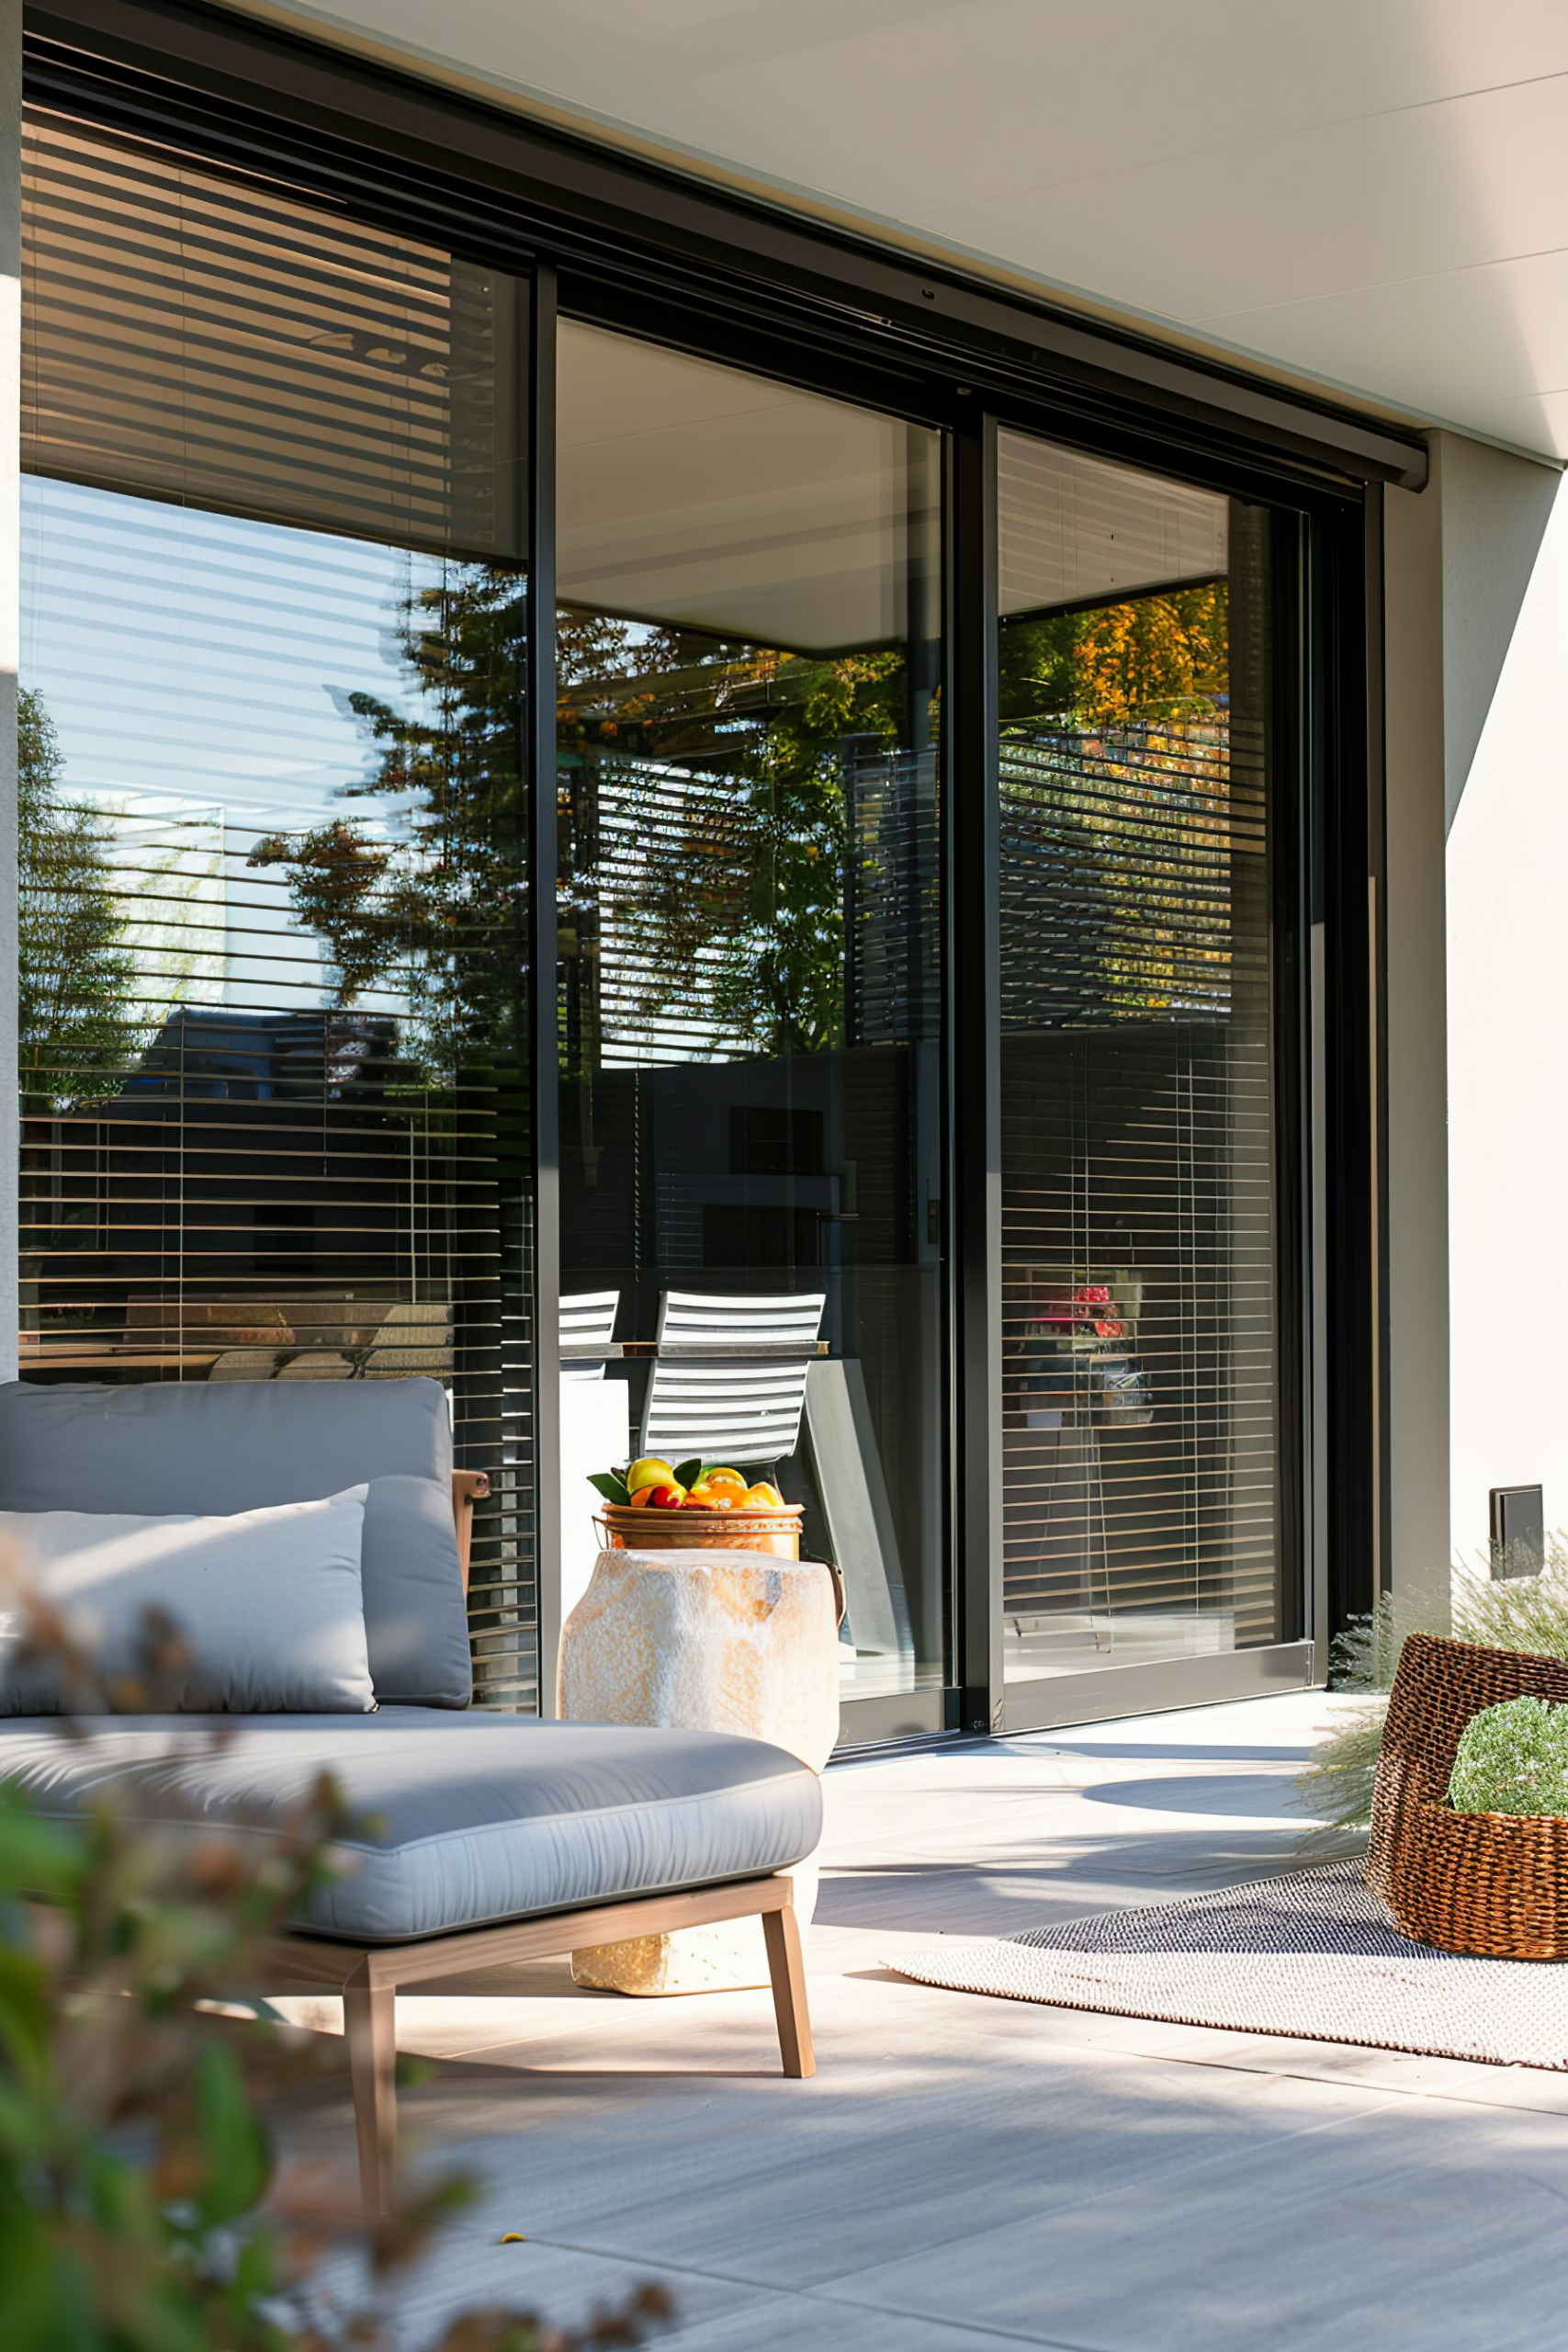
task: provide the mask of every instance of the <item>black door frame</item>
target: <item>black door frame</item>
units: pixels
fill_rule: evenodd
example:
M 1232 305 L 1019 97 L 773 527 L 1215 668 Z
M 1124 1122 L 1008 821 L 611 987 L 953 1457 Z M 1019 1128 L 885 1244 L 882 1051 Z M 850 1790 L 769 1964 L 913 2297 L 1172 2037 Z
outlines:
M 541 1559 L 554 1555 L 560 1520 L 552 1340 L 558 1311 L 558 1124 L 555 1085 L 556 833 L 552 615 L 543 608 L 554 565 L 553 334 L 558 306 L 944 428 L 947 444 L 947 827 L 950 1525 L 953 1588 L 952 1688 L 902 1702 L 852 1702 L 856 1740 L 917 1731 L 990 1732 L 1001 1724 L 999 1004 L 996 777 L 995 435 L 1003 424 L 1271 504 L 1301 520 L 1276 588 L 1294 600 L 1303 650 L 1301 695 L 1290 717 L 1303 911 L 1285 1019 L 1303 1118 L 1282 1174 L 1300 1316 L 1289 1328 L 1284 1380 L 1297 1441 L 1284 1479 L 1317 1641 L 1371 1601 L 1381 1577 L 1387 1351 L 1381 1346 L 1382 1285 L 1380 520 L 1382 485 L 1422 486 L 1425 445 L 1329 403 L 1296 399 L 1224 365 L 1197 360 L 874 243 L 722 191 L 276 29 L 178 0 L 56 0 L 28 12 L 25 88 L 29 104 L 292 183 L 315 199 L 534 278 L 531 393 L 530 889 L 536 1517 Z M 539 1577 L 541 1659 L 558 1632 L 558 1592 Z

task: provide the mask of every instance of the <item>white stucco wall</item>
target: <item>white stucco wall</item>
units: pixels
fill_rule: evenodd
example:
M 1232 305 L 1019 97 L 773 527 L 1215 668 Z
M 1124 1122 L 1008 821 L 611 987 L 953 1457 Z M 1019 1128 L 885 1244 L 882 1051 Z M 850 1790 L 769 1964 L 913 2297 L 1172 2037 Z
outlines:
M 1451 1537 L 1461 1557 L 1485 1552 L 1488 1487 L 1503 1483 L 1542 1483 L 1548 1527 L 1568 1529 L 1568 493 L 1563 479 L 1470 443 L 1450 442 L 1443 461 L 1444 695 L 1446 741 Z

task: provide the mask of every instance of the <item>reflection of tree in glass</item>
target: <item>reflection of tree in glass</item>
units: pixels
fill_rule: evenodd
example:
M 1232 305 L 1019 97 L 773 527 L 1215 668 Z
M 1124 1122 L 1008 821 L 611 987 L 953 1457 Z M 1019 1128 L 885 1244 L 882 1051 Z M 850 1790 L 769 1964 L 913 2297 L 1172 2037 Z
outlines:
M 644 826 L 649 849 L 630 884 L 617 876 L 616 917 L 649 975 L 644 1017 L 683 1000 L 702 954 L 705 987 L 726 1030 L 760 1054 L 816 1050 L 843 1035 L 844 738 L 899 741 L 903 662 L 896 652 L 813 662 L 672 629 L 563 611 L 558 624 L 561 757 L 616 796 L 618 811 Z M 505 1049 L 519 994 L 525 593 L 520 576 L 498 566 L 469 566 L 411 594 L 402 616 L 399 649 L 419 695 L 412 715 L 368 693 L 348 698 L 377 752 L 375 774 L 342 795 L 389 803 L 390 827 L 371 833 L 344 815 L 300 834 L 270 836 L 255 844 L 250 863 L 287 867 L 296 915 L 329 944 L 345 1007 L 378 983 L 395 988 L 411 1004 L 411 1043 L 437 1069 Z M 569 965 L 593 922 L 595 847 L 563 842 L 562 947 Z
M 128 947 L 105 820 L 91 805 L 67 799 L 58 788 L 63 763 L 53 724 L 39 695 L 24 687 L 18 694 L 18 1013 L 21 1101 L 24 1113 L 49 1114 L 114 1096 L 143 1039 L 143 1025 L 134 1015 L 136 963 Z
M 1228 686 L 1228 602 L 1226 582 L 1219 582 L 1079 611 L 1021 618 L 1004 624 L 1000 638 L 1000 714 L 1004 730 L 1044 725 L 1090 734 L 1119 725 L 1209 718 Z
M 1133 1016 L 1210 1008 L 1224 994 L 1230 954 L 1219 866 L 1236 845 L 1229 758 L 1227 586 L 1224 581 L 1079 612 L 1021 618 L 1004 625 L 999 640 L 1004 815 L 1018 857 L 1071 870 L 1077 936 L 1086 938 L 1083 1010 Z M 1195 922 L 1198 873 L 1206 863 L 1213 868 L 1214 911 L 1211 922 Z M 1085 930 L 1082 911 L 1092 902 L 1093 918 Z
M 895 650 L 814 660 L 671 630 L 626 631 L 617 670 L 582 671 L 580 685 L 564 671 L 558 740 L 565 766 L 593 774 L 601 810 L 613 800 L 619 822 L 647 851 L 615 875 L 617 938 L 639 980 L 622 1012 L 642 1023 L 690 1005 L 700 966 L 703 1002 L 733 1049 L 772 1056 L 815 1051 L 843 1041 L 845 861 L 849 854 L 844 748 L 852 740 L 897 746 L 903 724 L 903 657 Z
M 373 986 L 389 985 L 409 1005 L 404 1047 L 450 1083 L 458 1070 L 510 1058 L 517 1050 L 522 898 L 523 693 L 526 617 L 525 582 L 510 568 L 475 565 L 451 569 L 438 582 L 412 592 L 401 615 L 398 647 L 418 695 L 412 713 L 365 691 L 348 697 L 378 763 L 368 779 L 342 787 L 342 797 L 391 803 L 389 825 L 372 833 L 344 817 L 296 835 L 271 835 L 255 843 L 248 863 L 287 868 L 296 915 L 327 943 L 337 968 L 337 1001 L 351 1007 Z
M 908 748 L 907 666 L 898 649 L 817 660 L 596 615 L 560 614 L 558 738 L 565 775 L 591 782 L 594 820 L 574 836 L 570 785 L 562 798 L 562 958 L 579 990 L 590 988 L 609 812 L 641 849 L 614 877 L 616 935 L 634 979 L 622 1013 L 646 1024 L 690 1005 L 695 989 L 735 1049 L 770 1056 L 818 1050 L 843 1041 L 848 809 L 846 745 Z M 377 754 L 374 773 L 342 797 L 386 803 L 389 821 L 372 832 L 344 814 L 303 833 L 258 842 L 250 862 L 287 867 L 297 916 L 330 945 L 344 1007 L 378 985 L 393 987 L 411 1007 L 407 1046 L 440 1072 L 511 1055 L 520 998 L 525 585 L 513 570 L 473 564 L 410 594 L 398 644 L 417 695 L 411 712 L 366 692 L 348 698 Z M 1195 819 L 1223 830 L 1226 605 L 1224 582 L 1089 611 L 1010 622 L 1001 634 L 1001 715 L 1011 790 L 1096 852 L 1122 940 L 1107 986 L 1123 1011 L 1168 1004 L 1176 982 L 1161 878 L 1190 849 Z M 567 1067 L 593 1050 L 588 1024 L 567 1023 Z M 1135 859 L 1120 848 L 1133 824 L 1142 829 Z

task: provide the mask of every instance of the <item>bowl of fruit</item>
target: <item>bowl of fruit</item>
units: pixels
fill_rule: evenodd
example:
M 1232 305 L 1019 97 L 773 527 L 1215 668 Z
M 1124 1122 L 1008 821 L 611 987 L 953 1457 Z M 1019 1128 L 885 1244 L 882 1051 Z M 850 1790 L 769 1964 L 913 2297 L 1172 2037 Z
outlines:
M 799 1559 L 802 1507 L 785 1502 L 771 1481 L 750 1480 L 736 1469 L 694 1459 L 674 1465 L 659 1457 L 645 1457 L 620 1470 L 592 1475 L 590 1482 L 604 1500 L 596 1520 L 609 1549 L 721 1548 L 762 1552 L 780 1558 Z

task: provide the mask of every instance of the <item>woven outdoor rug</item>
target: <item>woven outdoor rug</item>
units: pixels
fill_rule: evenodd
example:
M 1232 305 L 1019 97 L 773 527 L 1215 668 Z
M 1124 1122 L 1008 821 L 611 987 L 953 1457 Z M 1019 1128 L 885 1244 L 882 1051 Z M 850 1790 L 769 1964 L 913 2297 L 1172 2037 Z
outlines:
M 1359 1858 L 1147 1908 L 1133 1908 L 981 1942 L 952 1938 L 886 1963 L 898 1973 L 925 1984 L 1031 2002 L 1168 2021 L 1568 2071 L 1568 1965 L 1452 1956 L 1406 1939 L 1366 1885 Z

